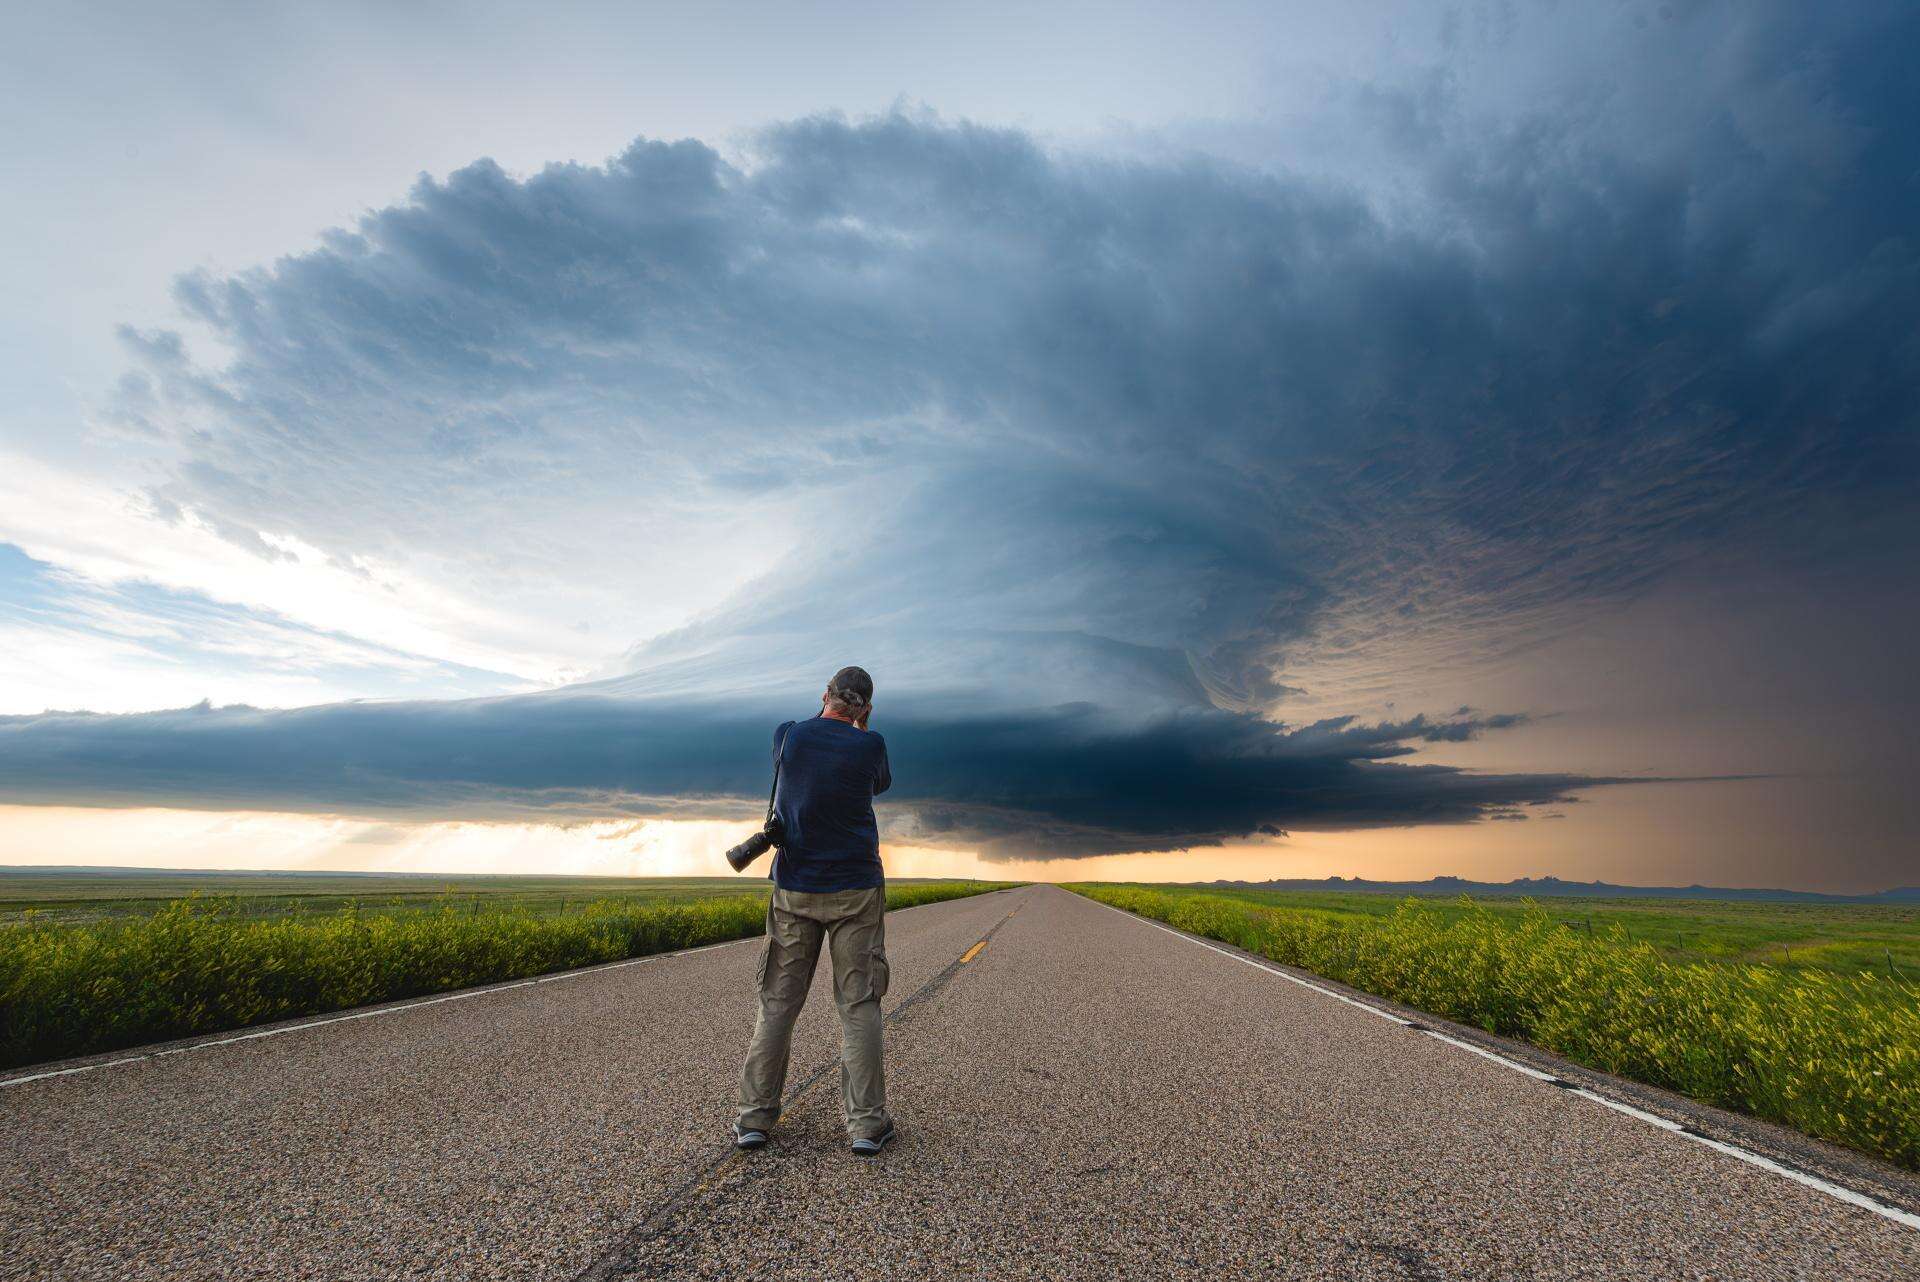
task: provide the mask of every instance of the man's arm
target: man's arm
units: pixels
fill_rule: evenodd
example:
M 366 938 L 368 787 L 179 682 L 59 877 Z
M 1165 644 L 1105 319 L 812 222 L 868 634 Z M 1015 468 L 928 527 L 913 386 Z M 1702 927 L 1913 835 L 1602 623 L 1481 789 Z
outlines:
M 877 732 L 875 736 L 879 741 L 878 759 L 874 779 L 873 792 L 876 796 L 887 791 L 891 784 L 890 764 L 884 739 L 880 739 Z

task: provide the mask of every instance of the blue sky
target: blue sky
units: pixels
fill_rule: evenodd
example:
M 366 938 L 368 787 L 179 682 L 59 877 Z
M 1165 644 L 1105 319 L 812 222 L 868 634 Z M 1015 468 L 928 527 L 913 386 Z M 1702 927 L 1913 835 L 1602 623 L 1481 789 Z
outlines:
M 760 775 L 755 726 L 796 712 L 843 661 L 874 670 L 903 785 L 885 817 L 893 841 L 998 861 L 1251 849 L 1278 875 L 1305 834 L 1350 834 L 1367 868 L 1868 886 L 1911 877 L 1910 723 L 1920 698 L 1900 652 L 1913 618 L 1918 156 L 1897 6 L 1611 5 L 1210 8 L 1196 21 L 1155 8 L 910 10 L 502 9 L 73 10 L 39 17 L 8 55 L 6 166 L 27 181 L 0 231 L 47 251 L 6 260 L 9 405 L 0 410 L 0 753 L 13 806 L 235 810 L 427 823 L 740 819 Z

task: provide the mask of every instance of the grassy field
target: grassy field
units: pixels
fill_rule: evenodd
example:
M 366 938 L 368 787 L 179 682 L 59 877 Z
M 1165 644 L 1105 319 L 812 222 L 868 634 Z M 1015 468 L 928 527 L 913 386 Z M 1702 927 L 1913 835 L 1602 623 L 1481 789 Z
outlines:
M 1643 915 L 1638 901 L 1533 904 L 1414 900 L 1380 903 L 1370 896 L 1096 884 L 1068 887 L 1092 898 L 1491 1032 L 1528 1040 L 1591 1066 L 1747 1112 L 1920 1170 L 1920 986 L 1873 968 L 1829 964 L 1852 946 L 1871 951 L 1889 931 L 1911 943 L 1913 923 L 1889 922 L 1905 910 L 1819 905 L 1803 918 L 1798 907 L 1662 901 Z M 1767 956 L 1765 934 L 1791 928 L 1799 939 L 1828 938 L 1835 948 L 1798 961 L 1699 960 L 1719 949 L 1730 957 Z
M 10 1067 L 513 979 L 759 934 L 763 928 L 767 882 L 756 878 L 698 880 L 498 878 L 479 886 L 464 878 L 452 893 L 392 893 L 392 887 L 277 885 L 170 898 L 119 885 L 61 897 L 50 887 L 0 931 L 0 1067 Z M 890 909 L 998 890 L 1008 883 L 906 880 L 888 883 Z
M 363 912 L 388 912 L 423 907 L 439 910 L 451 902 L 477 902 L 545 914 L 578 911 L 595 901 L 638 895 L 653 899 L 665 895 L 687 898 L 736 894 L 764 888 L 764 866 L 758 876 L 647 878 L 500 875 L 334 874 L 151 870 L 104 872 L 85 870 L 0 869 L 0 927 L 25 922 L 87 922 L 153 914 L 173 900 L 196 896 L 216 901 L 230 914 L 259 918 L 331 913 L 352 905 Z
M 1765 964 L 1793 969 L 1812 968 L 1848 974 L 1871 971 L 1920 983 L 1920 906 L 1623 898 L 1554 898 L 1537 901 L 1539 909 L 1564 928 L 1598 936 L 1616 928 L 1631 942 L 1648 944 L 1674 960 Z M 1160 888 L 1175 894 L 1223 893 L 1264 905 L 1367 917 L 1390 917 L 1404 901 L 1403 897 L 1373 893 L 1274 891 L 1169 886 Z M 1510 897 L 1450 898 L 1432 897 L 1418 901 L 1446 921 L 1482 911 L 1510 924 L 1527 916 L 1536 901 Z

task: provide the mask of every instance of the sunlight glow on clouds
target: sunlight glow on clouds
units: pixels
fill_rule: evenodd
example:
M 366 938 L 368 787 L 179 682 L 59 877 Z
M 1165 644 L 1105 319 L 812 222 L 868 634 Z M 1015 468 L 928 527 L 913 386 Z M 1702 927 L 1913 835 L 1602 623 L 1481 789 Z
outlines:
M 0 649 L 8 658 L 0 668 L 0 715 L 82 707 L 101 712 L 129 712 L 210 702 L 294 706 L 347 698 L 484 694 L 536 688 L 534 683 L 399 651 L 366 640 L 135 578 L 107 584 L 32 559 L 0 542 Z
M 585 669 L 594 649 L 566 630 L 539 629 L 475 599 L 463 599 L 427 581 L 367 561 L 342 562 L 286 533 L 253 531 L 255 547 L 239 546 L 189 508 L 158 516 L 130 493 L 17 456 L 0 454 L 0 540 L 81 580 L 101 585 L 148 583 L 270 613 L 328 634 L 357 639 L 347 645 L 376 646 L 524 680 L 552 682 Z M 551 647 L 569 642 L 576 647 L 571 653 Z
M 253 812 L 214 813 L 160 808 L 104 809 L 0 805 L 0 863 L 35 865 L 88 865 L 226 870 L 251 869 L 444 873 L 527 873 L 590 876 L 735 876 L 721 853 L 758 827 L 754 822 L 647 820 L 549 823 L 394 822 L 338 816 Z M 951 875 L 957 861 L 985 878 L 1005 876 L 962 852 L 890 844 L 885 850 L 888 870 L 895 876 Z M 740 880 L 744 890 L 758 889 L 767 871 L 764 863 Z

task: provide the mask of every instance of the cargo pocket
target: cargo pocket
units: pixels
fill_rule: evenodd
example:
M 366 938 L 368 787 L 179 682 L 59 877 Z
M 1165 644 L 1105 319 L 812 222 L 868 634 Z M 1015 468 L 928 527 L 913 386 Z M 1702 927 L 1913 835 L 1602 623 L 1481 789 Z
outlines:
M 775 926 L 773 906 L 770 897 L 765 923 L 763 946 L 757 972 L 756 983 L 759 992 L 765 994 L 767 973 L 774 946 L 774 932 Z
M 869 955 L 868 966 L 871 994 L 876 999 L 883 998 L 888 991 L 890 980 L 890 969 L 883 945 L 877 945 Z

